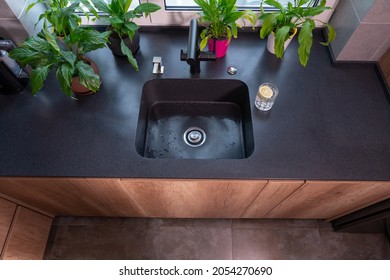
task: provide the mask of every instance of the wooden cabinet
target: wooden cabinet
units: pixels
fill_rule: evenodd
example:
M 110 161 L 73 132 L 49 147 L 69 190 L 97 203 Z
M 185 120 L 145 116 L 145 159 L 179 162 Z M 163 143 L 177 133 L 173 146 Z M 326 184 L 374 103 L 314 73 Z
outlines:
M 1 254 L 1 259 L 8 260 L 27 260 L 42 259 L 43 257 L 52 221 L 51 218 L 24 207 L 22 206 L 18 206 L 7 236 L 7 238 Z
M 181 218 L 239 218 L 256 197 L 266 184 L 267 180 L 178 180 L 144 179 L 62 178 L 3 178 L 0 182 L 0 192 L 30 204 L 53 215 L 92 216 L 154 217 Z
M 134 199 L 143 210 L 147 217 L 191 218 L 239 218 L 253 201 L 268 182 L 264 180 L 158 180 L 144 179 L 146 180 L 123 179 L 122 183 L 131 194 Z
M 1 255 L 9 230 L 10 227 L 16 210 L 17 205 L 14 203 L 4 199 L 0 197 L 0 255 Z
M 351 181 L 308 181 L 294 192 L 269 212 L 265 217 L 272 218 L 301 218 L 330 219 L 352 212 L 390 197 L 390 182 L 369 182 L 359 181 L 355 182 Z
M 54 215 L 83 216 L 125 216 L 132 217 L 143 216 L 142 212 L 136 205 L 127 191 L 121 184 L 120 179 L 95 179 L 73 178 L 2 178 L 0 181 L 0 192 L 34 206 L 41 210 Z
M 52 215 L 90 216 L 143 217 L 179 218 L 297 218 L 330 219 L 364 207 L 390 197 L 390 182 L 317 181 L 289 180 L 228 180 L 184 179 L 129 179 L 87 178 L 0 178 L 0 192 L 24 202 Z
M 268 182 L 255 199 L 242 215 L 241 218 L 265 218 L 267 214 L 275 207 L 278 205 L 294 192 L 302 185 L 305 184 L 303 180 L 272 180 Z

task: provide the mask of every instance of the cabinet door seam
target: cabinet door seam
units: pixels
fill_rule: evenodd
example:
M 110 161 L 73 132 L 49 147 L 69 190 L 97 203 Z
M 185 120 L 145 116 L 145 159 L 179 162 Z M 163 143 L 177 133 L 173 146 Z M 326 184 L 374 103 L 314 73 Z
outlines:
M 276 205 L 270 209 L 267 213 L 265 213 L 264 217 L 267 217 L 272 211 L 286 200 L 296 192 L 302 188 L 306 183 L 306 180 L 304 180 L 300 186 L 292 192 L 286 197 L 281 201 L 280 201 L 278 205 Z

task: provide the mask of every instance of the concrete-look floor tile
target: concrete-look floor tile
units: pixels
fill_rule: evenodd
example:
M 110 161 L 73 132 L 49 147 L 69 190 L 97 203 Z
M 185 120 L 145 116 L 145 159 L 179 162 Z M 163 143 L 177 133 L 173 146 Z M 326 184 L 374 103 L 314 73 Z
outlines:
M 278 229 L 301 228 L 316 228 L 317 226 L 316 220 L 312 219 L 256 219 L 234 219 L 232 222 L 232 228 L 259 228 Z
M 149 219 L 148 222 L 149 227 L 167 227 L 171 226 L 176 227 L 202 227 L 225 228 L 231 228 L 232 223 L 231 219 L 190 219 L 178 218 L 176 219 Z
M 143 227 L 148 224 L 148 219 L 142 218 L 132 218 L 110 217 L 64 217 L 58 216 L 53 220 L 53 225 L 75 225 L 79 226 L 90 225 L 108 225 L 106 226 L 115 225 L 132 225 L 137 227 L 141 226 Z
M 101 259 L 105 260 L 120 259 L 156 259 L 156 253 L 150 241 L 146 239 L 145 230 L 130 226 L 89 225 L 84 226 L 57 226 L 57 229 L 54 244 L 51 251 L 51 255 L 46 259 L 70 259 L 74 260 L 87 259 Z
M 274 249 L 275 243 L 275 236 L 274 231 L 269 229 L 247 228 L 232 228 L 233 248 L 233 258 L 239 260 L 248 259 L 246 260 L 265 259 L 275 259 L 276 257 Z
M 320 230 L 324 230 L 333 231 L 333 228 L 331 223 L 329 222 L 325 222 L 325 220 L 317 220 L 317 226 Z
M 276 258 L 282 260 L 314 260 L 323 259 L 323 254 L 321 249 L 321 245 L 320 236 L 318 229 L 303 229 L 297 228 L 295 229 L 281 229 L 274 232 L 275 236 L 275 245 L 274 243 L 276 254 Z
M 153 247 L 157 248 L 157 259 L 192 259 L 196 260 L 215 259 L 219 260 L 228 259 L 232 259 L 232 243 L 231 228 L 205 227 L 196 227 L 190 226 L 186 227 L 178 226 L 171 226 L 167 227 L 162 227 L 157 231 L 150 231 L 147 239 L 153 240 Z
M 384 259 L 384 249 L 387 241 L 383 234 L 372 234 L 350 233 L 346 233 L 327 231 L 320 231 L 322 249 L 324 253 L 324 257 L 327 259 L 340 260 L 357 260 Z

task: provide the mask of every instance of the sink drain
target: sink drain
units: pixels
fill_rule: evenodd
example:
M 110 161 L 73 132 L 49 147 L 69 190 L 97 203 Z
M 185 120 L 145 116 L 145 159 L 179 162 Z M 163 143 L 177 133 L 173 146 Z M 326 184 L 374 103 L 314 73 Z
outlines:
M 186 144 L 192 147 L 198 147 L 202 145 L 205 141 L 206 140 L 206 136 L 205 132 L 201 128 L 195 127 L 189 127 L 184 133 L 183 138 Z

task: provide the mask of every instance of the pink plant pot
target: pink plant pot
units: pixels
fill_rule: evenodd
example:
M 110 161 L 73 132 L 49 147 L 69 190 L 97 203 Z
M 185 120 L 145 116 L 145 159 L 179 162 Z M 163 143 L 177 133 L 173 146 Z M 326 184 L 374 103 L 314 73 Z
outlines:
M 216 57 L 217 58 L 221 58 L 225 56 L 229 45 L 228 40 L 229 39 L 225 39 L 221 40 L 219 39 L 213 40 L 215 39 L 210 39 L 208 42 L 208 49 L 213 52 L 215 49 Z

